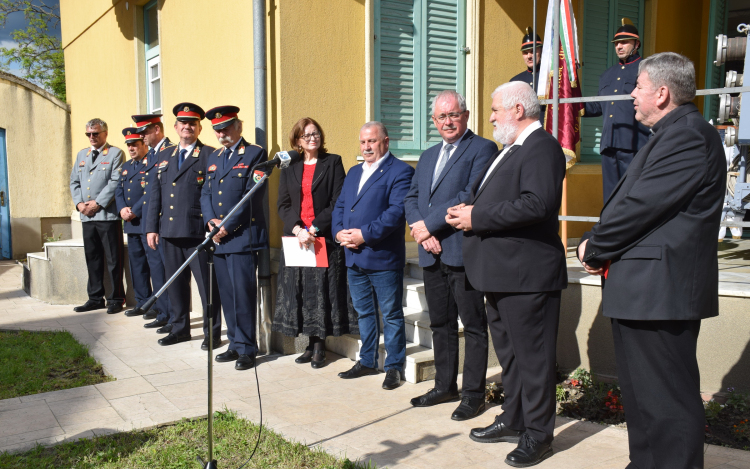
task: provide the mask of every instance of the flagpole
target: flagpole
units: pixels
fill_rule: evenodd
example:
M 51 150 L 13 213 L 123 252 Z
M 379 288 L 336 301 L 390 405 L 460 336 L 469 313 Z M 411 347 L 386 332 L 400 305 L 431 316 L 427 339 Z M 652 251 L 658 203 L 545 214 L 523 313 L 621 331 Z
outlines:
M 558 136 L 559 126 L 559 95 L 560 73 L 559 57 L 560 57 L 560 0 L 553 0 L 553 18 L 552 22 L 553 32 L 553 45 L 552 49 L 555 59 L 553 59 L 554 68 L 553 77 L 552 107 L 553 129 L 552 135 L 559 140 Z M 561 216 L 567 216 L 567 174 L 563 181 L 563 188 L 561 204 Z M 567 221 L 563 220 L 561 226 L 561 238 L 567 256 Z
M 537 58 L 536 54 L 537 48 L 537 40 L 536 42 L 537 28 L 536 30 L 537 25 L 536 21 L 537 15 L 537 0 L 533 0 L 533 29 L 532 33 L 533 35 L 532 39 L 533 43 L 533 55 L 532 64 L 533 62 L 532 71 L 532 87 L 537 91 L 536 71 L 537 65 Z

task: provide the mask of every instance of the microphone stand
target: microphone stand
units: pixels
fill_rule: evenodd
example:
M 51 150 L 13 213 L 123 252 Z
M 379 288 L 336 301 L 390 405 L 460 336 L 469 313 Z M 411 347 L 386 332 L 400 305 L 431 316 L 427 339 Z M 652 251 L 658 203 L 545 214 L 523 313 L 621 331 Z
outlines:
M 148 311 L 154 305 L 156 301 L 201 252 L 208 252 L 209 256 L 208 264 L 209 268 L 209 291 L 207 305 L 207 312 L 209 319 L 208 375 L 208 461 L 204 462 L 199 455 L 197 459 L 204 469 L 218 469 L 217 462 L 213 457 L 213 413 L 212 390 L 213 368 L 213 319 L 212 315 L 213 303 L 213 278 L 214 274 L 213 263 L 213 238 L 238 209 L 246 203 L 268 178 L 274 168 L 273 164 L 267 167 L 265 163 L 261 163 L 252 168 L 252 173 L 259 167 L 264 167 L 264 173 L 260 180 L 256 183 L 228 213 L 218 225 L 212 224 L 213 228 L 206 239 L 196 247 L 194 252 L 190 256 L 165 283 L 162 288 L 146 301 L 142 307 L 143 311 Z

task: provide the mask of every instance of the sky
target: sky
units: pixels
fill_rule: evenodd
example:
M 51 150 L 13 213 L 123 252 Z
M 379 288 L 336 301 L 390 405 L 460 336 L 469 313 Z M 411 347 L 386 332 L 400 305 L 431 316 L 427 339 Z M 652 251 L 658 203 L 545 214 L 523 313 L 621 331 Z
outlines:
M 27 23 L 22 13 L 15 13 L 9 16 L 4 27 L 0 29 L 0 47 L 4 47 L 8 48 L 12 47 L 16 44 L 12 39 L 11 33 L 18 29 L 26 29 Z M 10 64 L 10 72 L 18 75 L 22 75 L 22 73 L 19 69 L 17 64 Z M 59 37 L 60 37 L 59 24 L 57 29 L 51 32 Z

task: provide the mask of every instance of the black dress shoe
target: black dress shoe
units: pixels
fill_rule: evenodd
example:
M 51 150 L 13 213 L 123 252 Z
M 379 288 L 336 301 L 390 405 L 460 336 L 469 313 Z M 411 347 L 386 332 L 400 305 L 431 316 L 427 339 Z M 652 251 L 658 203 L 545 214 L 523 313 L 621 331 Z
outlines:
M 339 373 L 338 376 L 343 379 L 351 379 L 369 375 L 375 375 L 380 372 L 375 368 L 366 367 L 358 360 L 355 364 L 350 370 L 343 372 Z
M 516 449 L 509 453 L 504 462 L 510 466 L 523 468 L 533 466 L 540 463 L 545 459 L 553 455 L 553 450 L 550 443 L 540 443 L 526 433 L 524 433 L 521 437 Z
M 243 354 L 240 355 L 236 362 L 235 367 L 236 370 L 246 370 L 255 367 L 255 357 Z
M 393 390 L 397 388 L 401 385 L 401 372 L 396 369 L 391 369 L 386 371 L 386 376 L 382 385 L 382 388 L 386 390 Z
M 192 340 L 190 336 L 185 336 L 179 337 L 175 334 L 170 333 L 170 334 L 158 340 L 158 343 L 163 346 L 173 345 L 179 343 L 188 341 Z
M 236 361 L 241 356 L 234 350 L 228 350 L 218 355 L 214 358 L 216 362 L 224 363 L 225 362 Z
M 209 338 L 204 338 L 204 339 L 201 346 L 201 350 L 207 351 L 209 348 Z M 213 348 L 214 350 L 221 347 L 221 339 L 219 338 L 214 338 L 213 343 Z
M 166 334 L 171 333 L 172 329 L 173 329 L 173 325 L 168 323 L 156 330 L 157 333 L 162 334 Z
M 88 300 L 86 303 L 80 306 L 74 307 L 74 312 L 84 312 L 101 309 L 105 308 L 106 306 L 105 302 L 103 301 Z
M 487 427 L 481 428 L 473 428 L 470 433 L 470 438 L 474 441 L 482 443 L 492 443 L 501 442 L 518 443 L 523 432 L 512 430 L 499 421 L 499 417 L 496 417 L 495 422 Z
M 121 312 L 123 309 L 123 305 L 120 303 L 112 303 L 114 304 L 110 304 L 107 308 L 107 314 L 115 314 Z
M 415 407 L 427 407 L 450 401 L 455 400 L 459 397 L 458 391 L 441 391 L 435 388 L 433 388 L 426 393 L 420 396 L 411 399 L 410 404 Z
M 469 397 L 467 396 L 462 398 L 460 405 L 456 409 L 451 416 L 451 420 L 462 421 L 476 417 L 485 411 L 485 401 L 484 396 L 480 397 Z
M 326 350 L 315 350 L 312 357 L 311 362 L 311 367 L 316 369 L 321 368 L 325 366 L 326 360 Z
M 168 325 L 168 321 L 162 321 L 154 320 L 154 321 L 147 323 L 145 323 L 143 327 L 148 329 L 157 328 L 163 328 L 163 327 Z M 170 325 L 169 331 L 164 331 L 165 333 L 167 332 L 171 332 L 171 327 Z
M 143 315 L 143 319 L 146 320 L 152 320 L 156 319 L 159 313 L 159 311 L 154 309 L 150 309 L 149 311 L 144 313 Z
M 124 315 L 128 317 L 141 316 L 145 314 L 145 311 L 138 307 L 136 307 L 132 309 L 125 312 Z
M 311 361 L 313 353 L 313 349 L 311 348 L 307 348 L 304 353 L 295 359 L 295 363 L 299 364 L 303 364 L 308 363 Z

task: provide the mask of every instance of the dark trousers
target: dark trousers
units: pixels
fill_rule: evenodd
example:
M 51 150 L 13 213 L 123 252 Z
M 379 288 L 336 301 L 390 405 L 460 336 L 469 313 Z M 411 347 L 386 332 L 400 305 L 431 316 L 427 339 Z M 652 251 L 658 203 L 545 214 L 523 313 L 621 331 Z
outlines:
M 501 423 L 514 430 L 526 432 L 538 442 L 551 442 L 553 438 L 556 405 L 555 396 L 555 376 L 556 348 L 561 296 L 560 291 L 535 293 L 507 293 L 485 292 L 488 324 L 498 359 L 502 367 L 502 382 L 505 393 L 505 401 L 502 407 L 504 412 L 499 417 Z
M 439 260 L 431 266 L 423 268 L 423 277 L 431 327 L 436 370 L 435 388 L 441 391 L 457 391 L 459 348 L 458 320 L 460 316 L 464 328 L 465 346 L 462 392 L 463 397 L 483 397 L 485 393 L 486 375 L 488 356 L 488 340 L 487 323 L 483 293 L 472 289 L 468 291 L 464 267 L 448 266 Z
M 215 254 L 214 259 L 216 276 L 220 290 L 229 343 L 228 350 L 234 350 L 241 355 L 255 356 L 257 352 L 256 331 L 256 310 L 257 296 L 255 266 L 255 252 L 244 252 L 243 253 Z
M 128 253 L 130 272 L 137 307 L 141 307 L 148 299 L 152 294 L 152 288 L 150 280 L 150 270 L 146 252 L 148 248 L 146 241 L 146 235 L 140 234 L 127 234 L 128 244 Z
M 123 304 L 125 300 L 125 292 L 123 282 L 123 239 L 122 222 L 118 221 L 88 221 L 82 223 L 84 250 L 88 273 L 87 293 L 90 300 L 101 301 L 105 294 L 105 290 L 103 281 L 104 275 L 104 263 L 106 258 L 107 269 L 110 275 L 111 288 L 107 298 L 107 304 Z
M 154 292 L 158 292 L 162 288 L 166 281 L 164 262 L 164 249 L 161 243 L 157 246 L 157 250 L 152 250 L 145 242 L 145 235 L 143 235 L 144 243 L 144 247 L 149 267 L 152 287 Z M 153 309 L 157 310 L 157 315 L 156 320 L 161 321 L 169 321 L 171 314 L 171 306 L 168 292 L 164 292 L 157 300 Z
M 636 153 L 608 148 L 601 153 L 602 167 L 603 198 L 605 202 L 608 199 L 621 178 L 622 178 Z
M 612 326 L 619 384 L 621 389 L 629 439 L 630 469 L 683 469 L 704 468 L 703 447 L 705 439 L 705 415 L 700 392 L 700 378 L 696 354 L 697 342 L 701 320 L 685 321 L 641 321 L 612 319 Z
M 188 269 L 183 270 L 173 283 L 168 287 L 169 297 L 173 308 L 174 316 L 170 319 L 173 326 L 172 333 L 180 337 L 190 336 L 190 272 L 191 270 L 199 290 L 203 315 L 203 329 L 204 335 L 207 339 L 209 332 L 209 313 L 213 319 L 213 333 L 214 340 L 219 340 L 221 328 L 221 305 L 219 292 L 214 276 L 213 295 L 213 307 L 211 312 L 208 311 L 209 280 L 208 253 L 204 251 L 199 254 L 190 264 Z M 171 277 L 195 250 L 195 248 L 204 240 L 199 238 L 161 238 L 160 242 L 164 243 L 165 271 L 167 278 Z

